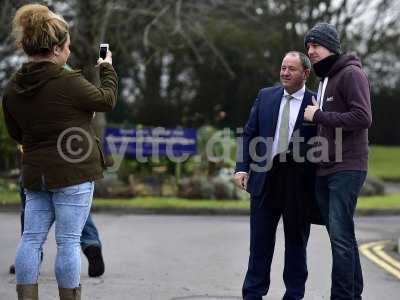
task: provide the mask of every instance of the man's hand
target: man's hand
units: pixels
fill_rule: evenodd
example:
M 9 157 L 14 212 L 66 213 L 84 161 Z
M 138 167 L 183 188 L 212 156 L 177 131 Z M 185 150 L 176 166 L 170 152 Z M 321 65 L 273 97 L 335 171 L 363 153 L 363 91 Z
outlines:
M 234 174 L 234 181 L 237 186 L 242 189 L 246 189 L 247 187 L 248 174 L 244 172 L 238 172 Z
M 312 97 L 312 101 L 313 105 L 308 105 L 305 110 L 304 115 L 304 119 L 307 121 L 312 122 L 314 117 L 315 112 L 320 109 L 317 102 L 313 95 Z

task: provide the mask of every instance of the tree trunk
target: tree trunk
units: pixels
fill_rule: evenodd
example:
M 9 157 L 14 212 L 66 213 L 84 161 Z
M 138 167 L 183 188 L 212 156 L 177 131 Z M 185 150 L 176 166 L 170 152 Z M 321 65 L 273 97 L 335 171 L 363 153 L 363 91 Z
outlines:
M 96 85 L 100 85 L 98 70 L 94 67 L 98 58 L 98 48 L 100 43 L 105 42 L 106 33 L 112 9 L 112 2 L 104 0 L 89 0 L 87 1 L 75 1 L 76 15 L 76 24 L 72 30 L 73 48 L 77 65 L 81 68 L 86 79 Z M 107 124 L 105 113 L 97 112 L 93 121 L 93 125 L 96 135 L 103 140 L 105 128 Z

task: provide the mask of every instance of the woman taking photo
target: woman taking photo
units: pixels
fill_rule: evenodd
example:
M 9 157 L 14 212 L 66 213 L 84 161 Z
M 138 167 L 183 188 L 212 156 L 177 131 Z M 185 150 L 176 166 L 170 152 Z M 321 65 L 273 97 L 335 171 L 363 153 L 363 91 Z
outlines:
M 14 16 L 12 33 L 18 46 L 23 49 L 28 59 L 10 80 L 6 87 L 2 101 L 6 124 L 10 136 L 23 147 L 22 168 L 22 182 L 26 194 L 25 227 L 17 251 L 15 264 L 18 300 L 38 299 L 38 280 L 42 248 L 50 228 L 54 222 L 57 247 L 57 254 L 55 264 L 55 273 L 59 289 L 60 299 L 68 300 L 80 299 L 80 237 L 92 203 L 94 181 L 101 178 L 105 164 L 101 147 L 92 127 L 93 113 L 110 111 L 115 107 L 117 96 L 117 76 L 112 66 L 111 52 L 108 52 L 106 58 L 98 61 L 101 83 L 100 88 L 96 87 L 83 78 L 80 72 L 68 70 L 65 66 L 70 54 L 70 43 L 69 26 L 62 17 L 52 12 L 45 5 L 23 5 Z

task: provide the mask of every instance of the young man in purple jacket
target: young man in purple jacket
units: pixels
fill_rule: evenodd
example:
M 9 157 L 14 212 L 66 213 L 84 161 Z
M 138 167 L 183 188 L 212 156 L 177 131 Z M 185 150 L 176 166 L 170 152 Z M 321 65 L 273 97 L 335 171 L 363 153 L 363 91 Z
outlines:
M 370 86 L 359 59 L 354 55 L 342 54 L 339 37 L 335 27 L 326 23 L 318 23 L 305 35 L 305 45 L 317 76 L 321 79 L 317 99 L 305 109 L 304 119 L 317 124 L 317 135 L 320 140 L 318 144 L 320 148 L 319 164 L 317 168 L 316 189 L 316 198 L 330 238 L 333 259 L 332 276 L 331 299 L 337 300 L 361 299 L 363 281 L 357 243 L 355 236 L 353 219 L 358 195 L 366 177 L 368 164 L 368 130 L 372 121 L 370 97 Z

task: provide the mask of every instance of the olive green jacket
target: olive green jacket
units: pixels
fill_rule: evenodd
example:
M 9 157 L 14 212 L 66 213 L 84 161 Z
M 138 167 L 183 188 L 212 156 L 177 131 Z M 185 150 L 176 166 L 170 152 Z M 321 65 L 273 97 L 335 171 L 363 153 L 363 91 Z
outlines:
M 105 63 L 100 64 L 100 74 L 101 86 L 97 87 L 88 82 L 79 71 L 72 71 L 50 62 L 30 62 L 24 64 L 11 79 L 5 89 L 2 102 L 7 130 L 11 137 L 23 147 L 22 164 L 22 181 L 25 188 L 35 190 L 58 188 L 77 184 L 102 178 L 102 174 L 105 167 L 105 160 L 100 141 L 95 135 L 92 126 L 92 120 L 95 112 L 105 112 L 110 111 L 115 107 L 117 99 L 117 76 L 111 64 Z

